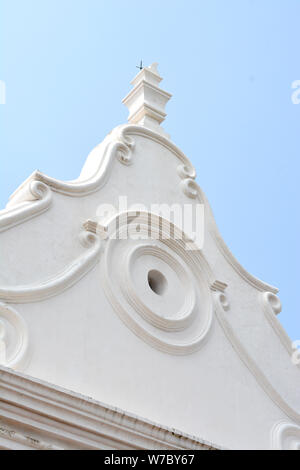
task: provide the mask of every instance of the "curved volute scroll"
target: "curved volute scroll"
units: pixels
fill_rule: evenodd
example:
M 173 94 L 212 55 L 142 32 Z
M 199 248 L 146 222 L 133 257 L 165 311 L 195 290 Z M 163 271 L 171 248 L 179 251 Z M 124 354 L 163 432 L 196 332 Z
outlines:
M 193 242 L 182 232 L 162 217 L 144 211 L 139 214 L 129 212 L 117 216 L 104 227 L 90 221 L 84 225 L 100 234 L 106 234 L 102 266 L 102 281 L 106 295 L 114 310 L 125 324 L 139 337 L 152 346 L 166 353 L 180 355 L 193 353 L 199 349 L 207 338 L 213 321 L 213 307 L 210 286 L 214 278 L 209 266 L 202 253 L 197 247 L 192 251 L 185 248 Z
M 195 180 L 193 174 L 189 174 L 187 170 L 183 170 L 184 167 L 180 166 L 178 168 L 178 174 L 182 179 L 180 186 L 184 194 L 191 199 L 193 199 L 204 205 L 206 221 L 209 232 L 214 240 L 218 249 L 224 256 L 235 271 L 248 283 L 260 291 L 265 291 L 267 290 L 274 294 L 278 293 L 278 289 L 264 282 L 247 272 L 234 256 L 224 241 L 219 231 L 210 205 L 204 193 L 201 188 Z
M 216 281 L 211 285 L 211 289 L 214 293 L 214 296 L 216 301 L 221 309 L 226 312 L 230 310 L 230 303 L 227 295 L 225 291 L 228 286 L 224 283 L 220 281 Z
M 0 303 L 0 365 L 11 368 L 21 370 L 26 364 L 28 353 L 28 332 L 26 323 L 19 313 L 14 309 L 4 303 Z
M 271 433 L 271 446 L 273 450 L 300 450 L 300 427 L 296 424 L 291 422 L 281 421 L 274 426 Z

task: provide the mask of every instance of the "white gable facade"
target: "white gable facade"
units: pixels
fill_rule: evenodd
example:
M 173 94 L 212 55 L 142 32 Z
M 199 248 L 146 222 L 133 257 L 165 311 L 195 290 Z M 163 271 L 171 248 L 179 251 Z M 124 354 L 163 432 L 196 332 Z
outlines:
M 0 212 L 0 448 L 97 449 L 300 449 L 300 371 L 291 342 L 277 318 L 281 310 L 277 289 L 253 277 L 234 258 L 221 237 L 207 199 L 195 180 L 196 174 L 192 164 L 160 126 L 166 116 L 165 107 L 171 95 L 160 88 L 161 78 L 155 64 L 141 70 L 132 82 L 133 88 L 123 101 L 129 109 L 129 123 L 116 128 L 90 154 L 79 178 L 70 182 L 59 181 L 37 171 L 13 194 L 6 209 Z

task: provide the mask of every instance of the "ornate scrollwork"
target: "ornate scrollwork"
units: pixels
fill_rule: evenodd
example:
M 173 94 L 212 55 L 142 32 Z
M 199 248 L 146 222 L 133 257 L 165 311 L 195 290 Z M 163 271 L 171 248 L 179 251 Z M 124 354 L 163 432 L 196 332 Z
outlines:
M 154 245 L 143 244 L 130 250 L 124 260 L 124 270 L 125 276 L 121 281 L 123 294 L 131 306 L 138 311 L 141 316 L 155 327 L 168 331 L 177 331 L 184 330 L 192 322 L 195 311 L 196 303 L 196 293 L 188 272 L 184 265 L 168 252 Z M 166 263 L 174 272 L 180 282 L 181 286 L 184 291 L 184 300 L 178 311 L 172 311 L 171 315 L 166 314 L 164 315 L 161 311 L 157 312 L 150 305 L 150 308 L 138 294 L 132 274 L 135 262 L 141 257 L 147 257 L 156 258 L 162 262 L 161 264 Z
M 186 178 L 195 179 L 196 177 L 196 172 L 194 168 L 190 165 L 184 164 L 182 164 L 177 167 L 177 169 L 178 175 L 183 179 L 188 179 Z
M 210 287 L 213 292 L 214 292 L 214 296 L 220 307 L 220 308 L 226 312 L 230 310 L 230 305 L 227 294 L 225 292 L 226 288 L 228 287 L 226 283 L 216 280 Z
M 281 302 L 278 296 L 271 292 L 265 292 L 261 295 L 260 293 L 263 310 L 267 320 L 277 335 L 283 346 L 284 346 L 290 357 L 292 357 L 294 353 L 292 346 L 292 342 L 284 328 L 282 326 L 280 322 L 277 318 L 277 315 L 281 312 L 282 308 Z
M 185 178 L 180 184 L 181 187 L 185 195 L 190 198 L 195 199 L 199 196 L 199 189 L 198 184 L 194 180 L 190 178 Z
M 228 298 L 225 294 L 221 292 L 217 294 L 218 300 L 220 304 L 224 311 L 228 311 L 230 308 L 230 304 Z

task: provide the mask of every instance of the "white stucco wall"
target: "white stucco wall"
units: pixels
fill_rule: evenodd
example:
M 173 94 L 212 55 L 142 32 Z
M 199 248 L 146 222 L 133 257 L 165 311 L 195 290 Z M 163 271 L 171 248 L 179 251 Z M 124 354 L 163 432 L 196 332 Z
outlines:
M 45 196 L 24 206 L 16 205 L 20 191 L 12 200 L 10 211 L 18 211 L 16 225 L 9 229 L 11 212 L 3 212 L 0 238 L 0 318 L 6 332 L 4 340 L 7 349 L 6 364 L 33 376 L 81 393 L 168 426 L 176 428 L 228 448 L 271 448 L 275 441 L 274 426 L 284 421 L 293 426 L 292 437 L 281 436 L 279 446 L 295 446 L 299 441 L 300 405 L 299 388 L 300 382 L 299 367 L 292 364 L 289 341 L 275 316 L 280 309 L 275 289 L 251 277 L 233 258 L 220 238 L 205 197 L 194 181 L 193 169 L 183 155 L 167 139 L 139 126 L 126 126 L 113 132 L 88 160 L 80 181 L 68 184 L 61 183 L 36 173 L 31 180 L 40 180 L 49 189 L 51 202 L 40 215 L 36 209 Z M 100 240 L 97 234 L 90 234 L 90 246 L 80 244 L 79 237 L 87 220 L 97 222 L 97 211 L 102 203 L 118 205 L 118 196 L 128 196 L 128 203 L 205 204 L 205 227 L 204 248 L 197 254 L 192 252 L 184 256 L 176 243 L 169 247 L 164 241 L 126 240 Z M 147 285 L 147 274 L 152 268 L 161 271 L 168 280 L 165 295 L 157 296 Z M 195 305 L 180 331 L 174 332 L 172 320 L 180 320 L 179 306 L 189 301 L 188 295 L 195 295 Z M 27 324 L 29 348 L 26 355 L 23 347 L 27 337 L 22 323 L 10 319 L 9 309 L 13 309 Z M 30 179 L 19 199 L 28 200 Z M 215 281 L 227 284 L 227 288 L 211 288 Z M 122 155 L 131 159 L 130 165 L 122 164 Z M 30 208 L 27 221 L 22 222 L 23 213 Z M 133 302 L 143 302 L 139 310 L 134 309 Z M 133 254 L 136 247 L 143 247 L 140 254 Z M 127 291 L 129 279 L 134 293 Z M 146 246 L 150 245 L 150 251 L 143 255 Z M 162 318 L 161 327 L 153 325 Z M 183 171 L 178 169 L 183 165 L 189 166 Z M 101 244 L 100 253 L 94 248 Z M 181 278 L 176 268 L 184 273 Z

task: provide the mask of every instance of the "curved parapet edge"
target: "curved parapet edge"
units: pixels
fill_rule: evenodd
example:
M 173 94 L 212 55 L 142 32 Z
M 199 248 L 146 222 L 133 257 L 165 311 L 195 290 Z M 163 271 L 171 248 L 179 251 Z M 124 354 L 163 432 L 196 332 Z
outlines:
M 24 195 L 29 192 L 32 184 L 42 183 L 53 191 L 72 197 L 81 197 L 95 192 L 105 185 L 108 180 L 113 161 L 116 157 L 122 164 L 128 165 L 132 164 L 132 155 L 135 144 L 133 136 L 142 136 L 160 144 L 172 152 L 180 162 L 177 169 L 178 175 L 181 179 L 180 186 L 185 195 L 204 204 L 210 232 L 219 250 L 238 274 L 249 284 L 260 291 L 266 291 L 276 294 L 278 289 L 258 279 L 247 272 L 235 258 L 221 236 L 216 223 L 208 200 L 195 180 L 196 172 L 190 161 L 179 148 L 164 136 L 142 126 L 132 125 L 123 125 L 114 129 L 106 138 L 103 143 L 92 152 L 99 161 L 98 167 L 85 179 L 80 178 L 69 182 L 60 181 L 37 171 L 11 196 L 9 205 L 12 209 L 0 215 L 0 231 L 11 227 L 45 211 L 50 206 L 51 198 L 51 192 L 47 191 L 47 198 L 34 197 L 39 200 L 25 205 L 19 204 L 24 202 Z M 90 173 L 85 170 L 85 174 Z
M 287 422 L 283 420 L 275 424 L 271 432 L 271 448 L 274 450 L 300 450 L 300 426 L 296 425 L 297 424 L 291 422 Z
M 27 362 L 29 342 L 28 335 L 28 328 L 22 316 L 14 309 L 4 303 L 0 302 L 0 365 L 14 369 L 22 369 Z M 13 335 L 8 333 L 13 331 Z
M 80 240 L 82 245 L 89 250 L 69 265 L 66 269 L 50 279 L 40 283 L 23 286 L 11 287 L 0 286 L 0 300 L 9 303 L 19 304 L 30 303 L 41 301 L 57 295 L 61 293 L 72 286 L 91 270 L 96 264 L 98 262 L 101 250 L 101 241 L 99 237 L 91 232 L 85 231 L 80 234 Z
M 135 144 L 130 135 L 140 135 L 149 139 L 157 142 L 170 150 L 181 162 L 181 175 L 185 177 L 195 178 L 196 174 L 195 170 L 188 159 L 180 149 L 163 136 L 141 126 L 125 125 L 116 128 L 107 136 L 102 145 L 95 148 L 90 156 L 94 155 L 99 161 L 99 167 L 85 179 L 80 178 L 74 181 L 64 182 L 48 176 L 38 171 L 34 172 L 28 180 L 16 190 L 10 199 L 10 205 L 19 200 L 19 195 L 25 185 L 34 179 L 42 182 L 49 186 L 54 191 L 73 197 L 90 194 L 100 189 L 107 182 L 107 175 L 111 167 L 111 165 L 115 157 L 122 163 L 128 165 L 132 163 L 132 154 Z

